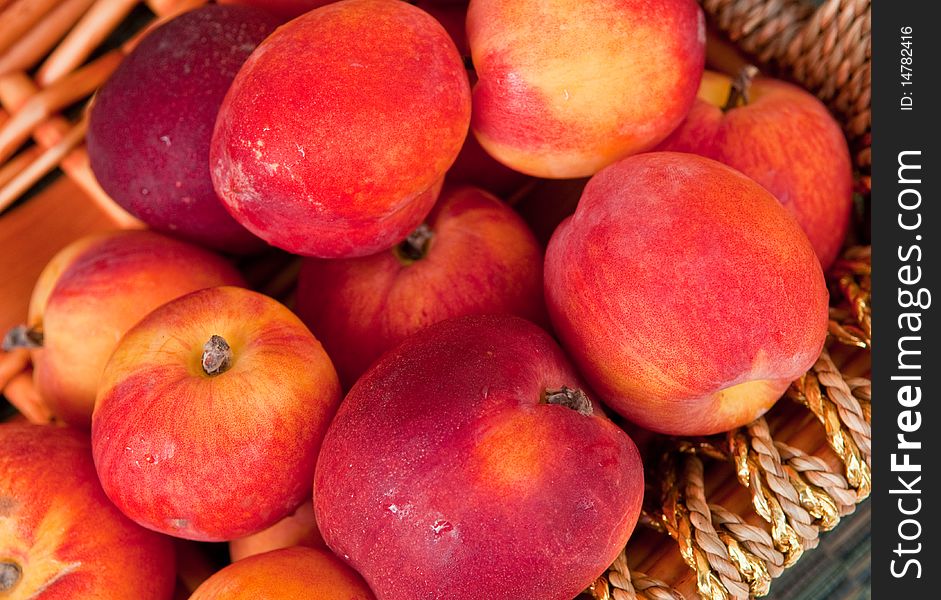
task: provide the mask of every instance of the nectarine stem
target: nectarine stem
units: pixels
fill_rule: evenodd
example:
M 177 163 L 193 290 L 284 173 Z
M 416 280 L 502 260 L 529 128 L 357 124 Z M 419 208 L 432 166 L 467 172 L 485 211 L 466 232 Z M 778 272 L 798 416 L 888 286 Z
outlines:
M 725 112 L 737 107 L 749 104 L 749 91 L 752 81 L 759 71 L 754 65 L 746 65 L 740 71 L 732 83 L 728 98 L 722 109 Z
M 38 348 L 43 346 L 43 334 L 41 330 L 37 328 L 24 325 L 18 325 L 7 332 L 3 339 L 2 345 L 2 349 L 7 352 L 17 348 Z
M 591 402 L 585 393 L 579 389 L 574 389 L 564 386 L 558 390 L 545 390 L 544 397 L 545 403 L 552 404 L 561 405 L 576 411 L 585 416 L 590 416 L 594 413 Z
M 428 225 L 423 223 L 417 228 L 403 241 L 395 247 L 394 251 L 399 260 L 405 264 L 409 264 L 423 258 L 427 253 L 429 244 L 434 235 L 431 229 Z
M 212 335 L 208 341 L 204 344 L 201 364 L 205 373 L 210 376 L 216 376 L 228 370 L 231 365 L 232 353 L 231 348 L 223 337 L 216 335 Z
M 22 572 L 18 564 L 8 561 L 0 562 L 0 593 L 6 593 L 14 588 L 20 579 Z

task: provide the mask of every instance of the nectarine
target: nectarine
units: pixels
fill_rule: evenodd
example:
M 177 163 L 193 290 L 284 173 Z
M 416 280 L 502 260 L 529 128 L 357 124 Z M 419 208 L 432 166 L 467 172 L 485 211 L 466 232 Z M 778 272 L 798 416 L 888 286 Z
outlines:
M 825 271 L 830 266 L 839 253 L 849 225 L 853 190 L 852 166 L 847 143 L 839 125 L 815 96 L 793 85 L 775 79 L 739 77 L 733 93 L 733 81 L 727 75 L 706 71 L 700 86 L 698 99 L 684 122 L 661 144 L 660 149 L 696 153 L 719 161 L 736 168 L 767 188 L 795 217 L 809 238 Z
M 250 556 L 286 547 L 297 546 L 319 548 L 326 547 L 316 525 L 311 499 L 307 498 L 295 511 L 268 528 L 250 535 L 232 540 L 229 544 L 230 559 L 234 562 Z
M 237 4 L 257 7 L 263 9 L 276 15 L 286 21 L 324 5 L 332 3 L 337 0 L 219 0 L 221 4 Z
M 361 577 L 336 557 L 324 550 L 299 547 L 290 547 L 252 556 L 229 565 L 212 576 L 195 591 L 189 600 L 374 600 L 374 596 Z
M 827 334 L 828 294 L 820 264 L 800 226 L 766 189 L 739 172 L 716 161 L 689 154 L 663 152 L 629 157 L 599 172 L 587 184 L 574 214 L 560 224 L 548 245 L 545 267 L 545 291 L 550 317 L 567 351 L 606 404 L 646 429 L 675 434 L 712 434 L 744 425 L 761 415 L 817 360 Z
M 106 497 L 97 478 L 86 433 L 69 428 L 13 423 L 0 424 L 0 582 L 0 598 L 15 600 L 37 599 L 76 600 L 167 600 L 173 592 L 175 579 L 174 550 L 170 539 L 140 527 L 122 514 Z
M 448 318 L 473 314 L 510 313 L 541 323 L 547 322 L 542 294 L 542 250 L 524 222 L 510 207 L 478 188 L 462 187 L 446 191 L 424 224 L 396 248 L 367 257 L 343 260 L 306 259 L 301 269 L 296 303 L 299 315 L 323 343 L 347 388 L 384 352 L 426 326 Z
M 125 231 L 108 233 L 82 238 L 60 251 L 42 272 L 36 284 L 30 304 L 28 325 L 43 336 L 41 347 L 33 352 L 34 378 L 38 390 L 54 414 L 61 419 L 76 426 L 88 427 L 100 376 L 107 360 L 123 333 L 154 308 L 170 300 L 195 290 L 218 285 L 242 285 L 244 280 L 229 263 L 210 252 L 156 233 L 141 231 Z
M 92 441 L 96 467 L 105 492 L 128 517 L 149 528 L 179 537 L 203 541 L 226 541 L 265 529 L 294 511 L 310 494 L 316 457 L 326 428 L 341 397 L 336 373 L 323 348 L 296 316 L 275 300 L 243 288 L 221 287 L 198 291 L 166 304 L 149 314 L 121 339 L 103 374 L 92 422 Z
M 473 91 L 474 104 L 472 129 L 483 147 L 493 156 L 515 170 L 543 178 L 572 178 L 589 176 L 617 159 L 654 147 L 680 123 L 692 105 L 704 64 L 705 24 L 702 12 L 695 0 L 564 0 L 546 3 L 542 0 L 471 0 L 467 17 L 467 35 L 479 81 Z
M 252 51 L 278 24 L 278 19 L 262 10 L 236 6 L 205 6 L 185 13 L 152 30 L 121 63 L 118 69 L 98 92 L 90 112 L 87 139 L 90 164 L 103 189 L 119 204 L 156 230 L 225 252 L 245 252 L 262 249 L 265 245 L 232 218 L 215 193 L 209 171 L 209 146 L 218 110 L 235 74 Z
M 470 88 L 462 60 L 445 29 L 431 16 L 408 3 L 379 0 L 345 0 L 317 8 L 284 25 L 262 43 L 240 70 L 221 107 L 213 138 L 210 159 L 215 188 L 237 220 L 266 241 L 292 253 L 329 258 L 361 256 L 391 248 L 418 226 L 434 204 L 446 171 L 456 158 L 468 129 L 470 114 Z
M 442 321 L 410 337 L 372 366 L 349 392 L 327 434 L 317 466 L 314 491 L 315 515 L 327 545 L 362 574 L 380 600 L 410 600 L 415 598 L 571 600 L 608 567 L 625 544 L 638 518 L 644 490 L 640 456 L 629 436 L 604 417 L 554 341 L 535 325 L 513 316 L 474 316 Z

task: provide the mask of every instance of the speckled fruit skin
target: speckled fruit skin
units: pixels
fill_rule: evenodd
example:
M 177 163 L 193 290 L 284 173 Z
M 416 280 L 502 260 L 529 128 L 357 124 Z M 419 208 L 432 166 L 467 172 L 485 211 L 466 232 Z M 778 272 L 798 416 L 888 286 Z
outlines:
M 767 188 L 795 217 L 809 238 L 825 270 L 833 263 L 841 248 L 848 229 L 852 209 L 853 179 L 851 161 L 847 143 L 839 125 L 819 100 L 800 88 L 775 79 L 757 78 L 750 86 L 748 104 L 722 112 L 731 86 L 731 79 L 725 75 L 706 71 L 697 100 L 685 121 L 659 147 L 664 150 L 691 152 L 717 160 L 739 170 Z
M 483 147 L 495 158 L 517 171 L 544 178 L 571 178 L 588 176 L 622 157 L 652 148 L 679 124 L 692 106 L 705 61 L 705 25 L 702 11 L 694 0 L 509 0 L 471 0 L 467 13 L 467 35 L 479 81 L 473 91 L 474 108 L 472 129 Z
M 234 563 L 217 572 L 197 589 L 189 600 L 375 600 L 374 596 L 361 577 L 336 557 L 325 550 L 297 547 L 291 547 L 253 556 Z
M 282 548 L 294 546 L 301 546 L 315 548 L 325 548 L 325 544 L 318 530 L 315 519 L 311 499 L 307 498 L 295 511 L 268 528 L 245 537 L 232 540 L 229 544 L 230 557 L 233 562 L 254 555 Z
M 397 248 L 366 257 L 344 260 L 307 259 L 302 266 L 297 293 L 297 312 L 324 345 L 334 362 L 346 389 L 382 354 L 412 334 L 433 323 L 454 317 L 476 314 L 512 314 L 547 325 L 542 288 L 542 249 L 525 223 L 511 208 L 486 192 L 472 187 L 460 187 L 445 192 L 426 222 L 432 232 L 426 255 L 413 262 L 401 256 Z
M 267 11 L 276 15 L 283 20 L 289 20 L 316 8 L 332 3 L 337 0 L 219 0 L 219 4 L 235 4 L 253 6 Z
M 277 17 L 253 8 L 231 6 L 206 6 L 187 12 L 150 32 L 128 56 L 97 94 L 90 114 L 87 141 L 91 167 L 104 190 L 123 207 L 156 230 L 225 252 L 242 253 L 261 249 L 266 245 L 236 222 L 221 203 L 213 187 L 209 167 L 209 147 L 218 110 L 235 74 L 252 51 L 279 23 Z
M 710 159 L 682 153 L 651 153 L 628 158 L 596 174 L 586 186 L 575 213 L 559 225 L 547 248 L 545 267 L 545 297 L 555 331 L 587 380 L 608 405 L 644 428 L 667 433 L 690 435 L 719 433 L 746 424 L 761 415 L 783 394 L 790 382 L 811 367 L 821 351 L 827 332 L 828 294 L 820 264 L 799 225 L 766 189 L 735 170 Z
M 633 441 L 595 408 L 591 415 L 543 402 L 546 389 L 584 388 L 556 343 L 536 325 L 512 316 L 474 316 L 440 322 L 411 337 L 372 366 L 347 395 L 325 439 L 315 476 L 314 499 L 316 518 L 327 545 L 364 576 L 380 600 L 411 600 L 415 598 L 571 600 L 607 568 L 627 541 L 639 515 L 643 491 L 642 463 Z
M 28 324 L 41 328 L 44 338 L 43 347 L 33 352 L 34 380 L 40 394 L 55 415 L 69 424 L 87 428 L 90 421 L 99 379 L 106 363 L 121 336 L 150 311 L 168 301 L 193 291 L 219 285 L 244 285 L 243 279 L 231 265 L 220 257 L 200 248 L 156 233 L 143 231 L 126 231 L 101 234 L 80 239 L 60 251 L 41 273 L 31 299 Z
M 11 590 L 2 596 L 9 599 L 102 600 L 166 600 L 172 596 L 175 582 L 174 552 L 170 539 L 140 527 L 124 516 L 108 501 L 97 479 L 87 434 L 74 429 L 17 423 L 0 423 L 0 562 L 12 561 L 20 567 L 20 578 Z
M 284 25 L 259 46 L 237 76 L 220 110 L 212 143 L 211 166 L 215 187 L 236 219 L 261 238 L 292 253 L 327 258 L 363 256 L 387 249 L 405 238 L 431 210 L 446 171 L 454 161 L 467 134 L 470 116 L 470 90 L 462 60 L 446 31 L 431 16 L 410 4 L 385 0 L 343 0 L 312 11 Z
M 263 530 L 294 511 L 310 494 L 316 456 L 328 424 L 340 400 L 339 384 L 333 367 L 323 348 L 296 316 L 275 300 L 243 288 L 219 287 L 192 293 L 156 309 L 123 337 L 104 371 L 92 421 L 92 441 L 96 467 L 106 494 L 127 515 L 140 524 L 171 535 L 201 541 L 225 541 Z M 213 334 L 226 339 L 233 353 L 230 369 L 209 377 L 200 364 L 203 346 Z

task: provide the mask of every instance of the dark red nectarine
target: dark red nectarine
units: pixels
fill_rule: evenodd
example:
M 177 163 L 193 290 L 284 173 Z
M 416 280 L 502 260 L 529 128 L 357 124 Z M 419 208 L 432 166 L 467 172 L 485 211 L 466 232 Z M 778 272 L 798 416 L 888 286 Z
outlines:
M 219 4 L 236 4 L 252 6 L 263 9 L 276 15 L 286 21 L 319 7 L 337 1 L 335 0 L 219 0 Z
M 264 244 L 233 219 L 214 192 L 209 169 L 209 146 L 218 110 L 235 75 L 252 50 L 279 24 L 277 18 L 263 11 L 247 7 L 210 5 L 189 11 L 151 31 L 121 63 L 118 69 L 98 92 L 89 117 L 87 141 L 91 166 L 103 189 L 119 204 L 156 230 L 225 252 L 245 252 L 264 248 Z
M 625 545 L 638 517 L 643 493 L 642 467 L 638 451 L 626 433 L 604 417 L 554 341 L 534 324 L 512 316 L 474 316 L 440 322 L 412 336 L 373 365 L 349 392 L 326 436 L 317 467 L 314 491 L 315 516 L 328 546 L 362 574 L 380 600 L 411 600 L 415 598 L 570 600 L 602 573 Z

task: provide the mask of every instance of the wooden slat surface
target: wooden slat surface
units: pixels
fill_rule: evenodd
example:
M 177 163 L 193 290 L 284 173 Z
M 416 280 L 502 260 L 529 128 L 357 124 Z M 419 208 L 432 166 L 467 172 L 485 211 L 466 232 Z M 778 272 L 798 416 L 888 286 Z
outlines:
M 87 234 L 115 229 L 115 225 L 69 178 L 60 177 L 34 197 L 0 217 L 0 279 L 2 286 L 0 297 L 0 333 L 25 320 L 29 299 L 34 284 L 41 270 L 57 251 L 72 241 Z

